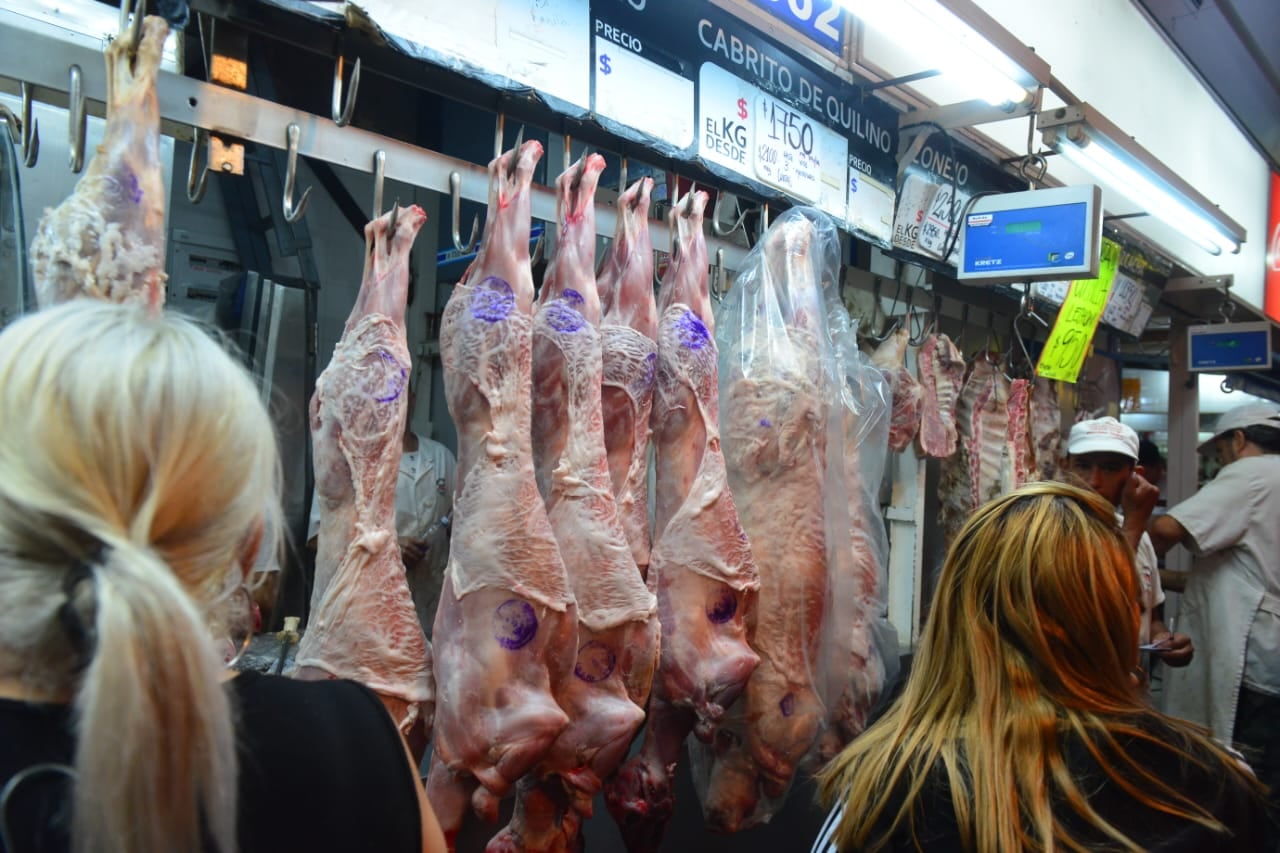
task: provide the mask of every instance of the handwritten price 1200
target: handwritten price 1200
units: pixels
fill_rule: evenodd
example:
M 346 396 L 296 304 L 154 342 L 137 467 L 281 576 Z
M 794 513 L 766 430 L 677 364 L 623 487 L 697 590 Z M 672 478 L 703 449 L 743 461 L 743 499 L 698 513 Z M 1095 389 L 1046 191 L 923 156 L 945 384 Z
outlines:
M 783 143 L 793 150 L 812 157 L 814 148 L 814 129 L 805 117 L 778 104 L 770 99 L 766 99 L 761 102 L 758 119 L 765 124 L 770 139 Z

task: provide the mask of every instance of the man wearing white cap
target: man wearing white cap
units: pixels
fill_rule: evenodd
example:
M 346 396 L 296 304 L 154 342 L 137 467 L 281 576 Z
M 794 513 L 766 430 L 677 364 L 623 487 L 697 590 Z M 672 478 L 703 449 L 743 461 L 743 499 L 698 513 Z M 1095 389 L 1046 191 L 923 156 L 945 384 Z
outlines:
M 1076 423 L 1070 430 L 1065 468 L 1116 507 L 1119 515 L 1126 502 L 1140 487 L 1152 488 L 1142 478 L 1142 468 L 1138 466 L 1139 438 L 1133 429 L 1109 416 Z M 1133 512 L 1124 532 L 1135 550 L 1135 561 L 1141 584 L 1142 621 L 1140 626 L 1139 641 L 1170 666 L 1184 666 L 1190 661 L 1194 651 L 1189 636 L 1169 632 L 1155 610 L 1165 600 L 1158 573 L 1156 554 L 1144 529 L 1149 512 Z
M 1199 492 L 1151 521 L 1149 531 L 1157 553 L 1162 554 L 1176 544 L 1184 544 L 1196 557 L 1179 610 L 1179 618 L 1200 640 L 1206 651 L 1194 665 L 1171 674 L 1167 686 L 1166 712 L 1207 725 L 1220 740 L 1235 740 L 1261 780 L 1271 786 L 1273 804 L 1280 793 L 1280 406 L 1255 402 L 1224 412 L 1215 425 L 1214 436 L 1198 448 L 1201 454 L 1216 453 L 1223 468 Z

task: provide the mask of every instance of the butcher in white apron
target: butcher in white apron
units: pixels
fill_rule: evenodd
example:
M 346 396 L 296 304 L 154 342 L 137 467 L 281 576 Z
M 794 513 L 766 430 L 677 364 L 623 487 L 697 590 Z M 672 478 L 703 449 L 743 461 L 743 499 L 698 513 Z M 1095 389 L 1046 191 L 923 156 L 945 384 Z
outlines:
M 1200 453 L 1216 453 L 1223 468 L 1195 495 L 1151 520 L 1149 531 L 1156 552 L 1162 554 L 1175 544 L 1184 544 L 1196 557 L 1179 610 L 1180 625 L 1195 637 L 1200 652 L 1190 666 L 1169 672 L 1166 688 L 1166 712 L 1209 726 L 1215 736 L 1240 748 L 1262 781 L 1271 785 L 1274 804 L 1280 790 L 1280 407 L 1267 403 L 1249 403 L 1224 413 L 1216 424 L 1214 437 L 1200 446 Z

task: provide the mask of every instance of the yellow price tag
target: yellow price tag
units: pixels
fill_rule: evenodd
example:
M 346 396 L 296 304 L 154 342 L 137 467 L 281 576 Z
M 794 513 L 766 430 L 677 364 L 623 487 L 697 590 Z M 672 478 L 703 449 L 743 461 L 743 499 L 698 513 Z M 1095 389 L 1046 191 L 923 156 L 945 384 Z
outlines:
M 1118 268 L 1120 245 L 1104 238 L 1101 252 L 1100 273 L 1097 279 L 1073 281 L 1056 319 L 1054 326 L 1042 351 L 1036 370 L 1037 374 L 1046 378 L 1075 383 L 1084 364 L 1095 330 L 1104 310 Z

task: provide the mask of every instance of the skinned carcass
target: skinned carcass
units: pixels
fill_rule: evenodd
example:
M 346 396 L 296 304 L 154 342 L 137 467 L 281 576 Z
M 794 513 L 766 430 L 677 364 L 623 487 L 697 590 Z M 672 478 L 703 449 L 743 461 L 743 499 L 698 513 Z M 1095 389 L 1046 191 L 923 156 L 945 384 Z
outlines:
M 889 438 L 889 448 L 894 451 L 901 451 L 912 443 L 921 425 L 922 389 L 915 376 L 905 366 L 906 353 L 910 336 L 908 328 L 900 327 L 889 334 L 888 338 L 879 345 L 871 357 L 872 363 L 884 371 L 890 382 L 893 394 Z
M 563 681 L 555 699 L 571 719 L 534 770 L 519 783 L 514 814 L 508 827 L 488 844 L 489 853 L 512 851 L 566 851 L 578 848 L 580 822 L 591 815 L 593 798 L 624 757 L 643 718 L 659 650 L 655 597 L 645 586 L 624 533 L 613 491 L 601 409 L 602 349 L 598 325 L 602 314 L 593 270 L 595 245 L 594 191 L 605 160 L 592 153 L 563 173 L 557 181 L 559 236 L 539 298 L 533 333 L 533 447 L 550 471 L 546 497 L 548 514 L 577 604 L 578 632 L 574 677 Z
M 964 380 L 966 366 L 962 354 L 946 334 L 932 334 L 924 342 L 917 353 L 917 363 L 922 396 L 921 422 L 918 436 L 921 453 L 926 457 L 945 458 L 955 453 L 958 439 L 955 407 Z
M 647 467 L 654 380 L 656 371 L 658 316 L 653 290 L 653 255 L 647 220 L 653 179 L 642 178 L 625 191 L 618 199 L 619 223 L 612 247 L 597 278 L 603 316 L 601 327 L 603 370 L 602 407 L 611 476 L 619 513 L 635 561 L 642 575 L 646 575 L 650 560 L 651 536 L 649 528 Z
M 535 479 L 530 433 L 533 305 L 534 293 L 529 254 L 531 181 L 543 148 L 534 140 L 491 161 L 489 209 L 482 246 L 464 281 L 455 287 L 441 321 L 441 346 L 446 398 L 459 435 L 457 478 L 450 557 L 433 631 L 437 707 L 427 794 L 451 845 L 470 806 L 482 819 L 496 821 L 499 800 L 541 760 L 570 719 L 554 698 L 573 675 L 578 619 L 571 588 Z
M 72 194 L 57 207 L 44 212 L 31 245 L 31 266 L 36 300 L 41 307 L 84 296 L 145 305 L 158 311 L 165 299 L 165 192 L 160 144 L 160 119 L 156 82 L 169 25 L 160 17 L 148 16 L 141 23 L 142 38 L 135 47 L 128 26 L 105 50 L 107 73 L 107 106 L 104 139 Z
M 662 634 L 661 653 L 649 704 L 643 746 L 606 785 L 606 801 L 630 851 L 657 851 L 674 809 L 674 774 L 682 743 L 691 730 L 702 740 L 709 739 L 729 706 L 737 699 L 760 659 L 747 643 L 746 621 L 754 609 L 759 581 L 747 536 L 726 479 L 725 460 L 720 448 L 717 355 L 708 283 L 707 255 L 702 225 L 706 193 L 692 192 L 674 206 L 669 217 L 678 241 L 660 291 L 657 371 L 652 419 L 656 464 L 655 533 L 647 584 L 656 593 Z
M 404 325 L 409 276 L 409 252 L 426 215 L 417 206 L 389 212 L 366 226 L 366 260 L 361 289 L 330 363 L 317 380 L 309 412 L 314 449 L 315 493 L 320 517 L 310 618 L 296 655 L 297 678 L 349 678 L 367 685 L 381 696 L 403 733 L 423 748 L 431 724 L 434 698 L 428 646 L 413 603 L 396 536 L 395 492 L 407 406 L 410 360 Z

